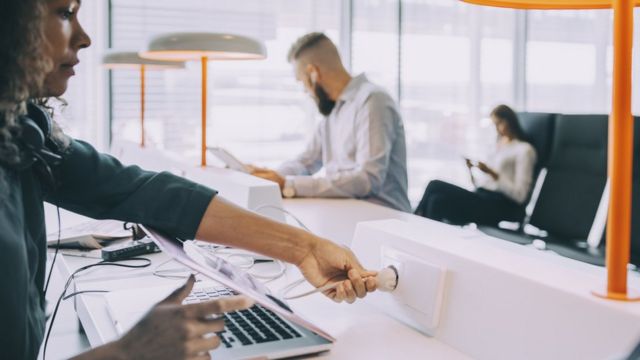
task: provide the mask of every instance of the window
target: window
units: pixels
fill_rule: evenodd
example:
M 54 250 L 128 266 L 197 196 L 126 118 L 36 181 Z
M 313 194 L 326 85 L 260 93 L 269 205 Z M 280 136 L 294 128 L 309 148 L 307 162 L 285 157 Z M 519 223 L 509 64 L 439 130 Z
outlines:
M 153 35 L 175 31 L 200 31 L 233 33 L 250 36 L 265 41 L 269 57 L 265 61 L 209 62 L 208 131 L 209 145 L 223 146 L 245 161 L 265 165 L 274 165 L 300 152 L 315 126 L 317 111 L 314 104 L 303 92 L 302 85 L 296 83 L 291 66 L 286 59 L 289 46 L 300 36 L 311 31 L 324 31 L 338 44 L 342 3 L 338 0 L 323 1 L 303 0 L 254 0 L 238 2 L 199 0 L 112 0 L 112 31 L 113 47 L 120 49 L 142 49 Z M 176 152 L 196 162 L 199 153 L 200 115 L 200 63 L 188 63 L 186 69 L 148 73 L 147 118 L 147 141 L 155 146 Z M 113 133 L 115 139 L 123 138 L 135 141 L 139 138 L 139 77 L 136 71 L 117 70 L 113 74 Z
M 495 138 L 494 132 L 487 118 L 492 107 L 501 103 L 512 104 L 514 98 L 513 89 L 513 36 L 515 24 L 514 12 L 510 10 L 477 7 L 459 2 L 444 0 L 403 1 L 401 70 L 401 103 L 407 134 L 410 180 L 410 197 L 414 203 L 419 200 L 428 181 L 437 178 L 468 186 L 469 180 L 462 156 L 480 158 L 490 149 Z
M 611 11 L 601 10 L 590 10 L 588 11 L 532 11 L 528 13 L 527 64 L 526 78 L 527 82 L 527 110 L 534 111 L 592 113 L 602 113 L 608 111 L 610 103 L 607 87 L 607 46 L 612 36 L 612 26 L 609 19 Z
M 352 69 L 354 73 L 365 73 L 370 80 L 385 88 L 397 102 L 399 93 L 399 81 L 398 77 L 400 48 L 398 31 L 399 23 L 399 0 L 353 0 L 352 37 Z
M 529 111 L 545 111 L 571 113 L 608 113 L 611 108 L 611 92 L 613 65 L 613 49 L 612 45 L 613 33 L 613 15 L 611 10 L 584 10 L 582 11 L 531 11 L 528 19 L 527 96 L 527 106 Z M 640 110 L 640 67 L 633 65 L 633 88 L 632 97 L 633 113 L 637 115 Z M 634 32 L 634 60 L 640 56 L 640 25 L 636 20 Z M 635 19 L 640 18 L 640 9 L 635 9 Z
M 372 81 L 381 85 L 399 102 L 406 130 L 408 152 L 409 196 L 415 205 L 429 180 L 438 178 L 465 186 L 470 186 L 462 155 L 482 159 L 493 146 L 495 131 L 488 117 L 490 110 L 501 103 L 513 106 L 517 111 L 604 113 L 610 110 L 612 66 L 612 12 L 607 10 L 518 12 L 514 10 L 476 6 L 453 0 L 246 0 L 239 2 L 200 0 L 111 0 L 112 38 L 114 47 L 140 49 L 152 35 L 173 31 L 215 31 L 245 34 L 265 41 L 269 54 L 268 60 L 253 62 L 211 62 L 209 68 L 209 144 L 224 146 L 246 161 L 271 166 L 291 157 L 301 150 L 319 118 L 315 106 L 296 82 L 285 58 L 290 44 L 299 36 L 310 31 L 325 31 L 340 47 L 354 74 L 365 72 Z M 200 73 L 198 64 L 188 64 L 186 70 L 149 73 L 148 141 L 198 161 Z M 113 75 L 113 132 L 115 138 L 138 139 L 138 78 L 136 72 L 116 71 Z M 634 110 L 640 107 L 639 90 L 633 92 Z M 640 50 L 640 34 L 634 37 L 636 55 Z M 635 80 L 640 80 L 640 67 L 634 66 Z M 640 89 L 640 82 L 634 81 L 634 89 Z

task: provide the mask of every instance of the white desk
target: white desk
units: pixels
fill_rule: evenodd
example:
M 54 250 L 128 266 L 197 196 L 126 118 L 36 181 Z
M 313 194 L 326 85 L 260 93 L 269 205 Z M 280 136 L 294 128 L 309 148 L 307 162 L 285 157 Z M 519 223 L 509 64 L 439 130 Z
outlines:
M 556 269 L 555 273 L 542 272 L 535 273 L 536 281 L 547 285 L 569 287 L 559 280 L 573 276 L 581 278 L 604 279 L 605 269 L 564 258 L 550 253 L 492 238 L 478 232 L 464 230 L 358 200 L 297 199 L 285 201 L 285 208 L 296 216 L 316 234 L 343 244 L 350 244 L 356 225 L 359 221 L 393 219 L 424 225 L 425 236 L 446 240 L 452 237 L 463 237 L 490 252 L 498 252 L 506 259 L 534 261 L 542 269 Z M 290 302 L 294 309 L 335 336 L 338 340 L 332 351 L 322 356 L 338 359 L 362 358 L 367 359 L 382 359 L 398 357 L 405 359 L 468 359 L 466 355 L 440 340 L 427 337 L 386 315 L 367 303 L 345 304 L 336 304 L 319 295 Z M 139 270 L 104 268 L 89 271 L 76 280 L 77 290 L 113 290 L 165 284 L 171 281 L 151 275 L 154 268 L 167 258 L 162 254 L 148 256 L 153 262 L 153 267 Z M 116 338 L 116 333 L 101 294 L 79 296 L 76 301 L 78 315 L 84 327 L 91 345 L 96 346 Z M 98 260 L 64 256 L 57 265 L 66 278 L 73 270 Z M 289 268 L 285 277 L 268 285 L 274 290 L 278 290 L 300 276 L 295 268 Z M 640 284 L 640 276 L 632 273 L 632 280 L 636 286 Z M 612 303 L 611 307 L 619 307 L 624 305 Z M 628 349 L 619 349 L 622 353 Z
M 322 356 L 334 359 L 381 359 L 399 357 L 406 359 L 469 359 L 464 354 L 437 340 L 425 336 L 379 311 L 370 305 L 362 302 L 351 304 L 336 304 L 320 295 L 289 302 L 294 309 L 326 330 L 337 338 L 334 348 Z M 422 221 L 416 217 L 366 202 L 354 200 L 313 200 L 298 199 L 285 201 L 285 207 L 299 218 L 313 231 L 322 236 L 345 244 L 350 242 L 357 222 L 392 218 Z M 77 290 L 114 290 L 166 284 L 173 281 L 153 276 L 153 269 L 167 259 L 162 253 L 146 256 L 154 262 L 150 268 L 139 269 L 102 268 L 89 270 L 75 280 Z M 75 297 L 77 311 L 90 343 L 94 347 L 115 339 L 117 335 L 101 294 L 88 294 Z M 100 260 L 67 256 L 63 256 L 57 264 L 65 279 L 77 268 Z M 300 277 L 298 270 L 290 266 L 285 277 L 269 285 L 273 290 L 277 290 Z

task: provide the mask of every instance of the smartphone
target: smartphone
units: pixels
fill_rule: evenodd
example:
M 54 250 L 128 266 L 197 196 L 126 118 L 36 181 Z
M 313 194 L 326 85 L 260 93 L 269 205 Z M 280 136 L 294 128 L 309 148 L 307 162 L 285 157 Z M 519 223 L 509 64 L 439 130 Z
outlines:
M 475 166 L 479 166 L 480 161 L 470 159 L 466 157 L 463 157 L 465 161 L 469 161 L 471 164 L 471 165 Z

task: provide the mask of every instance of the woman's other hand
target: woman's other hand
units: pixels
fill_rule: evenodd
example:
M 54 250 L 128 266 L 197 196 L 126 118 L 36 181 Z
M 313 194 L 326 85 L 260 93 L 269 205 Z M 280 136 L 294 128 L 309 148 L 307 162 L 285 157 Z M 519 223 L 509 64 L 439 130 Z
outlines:
M 115 343 L 117 351 L 126 358 L 139 359 L 210 359 L 209 352 L 220 346 L 220 338 L 215 334 L 224 330 L 224 319 L 218 316 L 225 313 L 250 308 L 254 303 L 244 296 L 227 297 L 216 300 L 193 304 L 182 305 L 182 301 L 189 295 L 196 280 L 192 275 L 186 284 L 176 290 L 170 295 L 152 308 L 146 316 L 125 335 Z

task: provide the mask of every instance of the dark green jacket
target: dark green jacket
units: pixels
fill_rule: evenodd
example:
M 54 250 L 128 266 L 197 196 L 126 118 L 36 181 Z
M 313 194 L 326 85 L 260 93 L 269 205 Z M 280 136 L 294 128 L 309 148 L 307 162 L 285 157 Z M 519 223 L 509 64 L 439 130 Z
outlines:
M 42 341 L 45 328 L 44 301 L 43 289 L 46 269 L 46 235 L 43 206 L 45 201 L 80 214 L 99 219 L 114 219 L 145 224 L 157 228 L 175 236 L 187 239 L 193 238 L 202 217 L 209 203 L 216 194 L 213 190 L 168 173 L 155 173 L 142 170 L 135 166 L 125 167 L 113 157 L 99 153 L 88 144 L 80 141 L 72 141 L 70 147 L 65 151 L 63 162 L 54 169 L 60 186 L 52 191 L 45 191 L 35 169 L 19 171 L 3 167 L 5 178 L 0 192 L 0 359 L 36 359 Z

